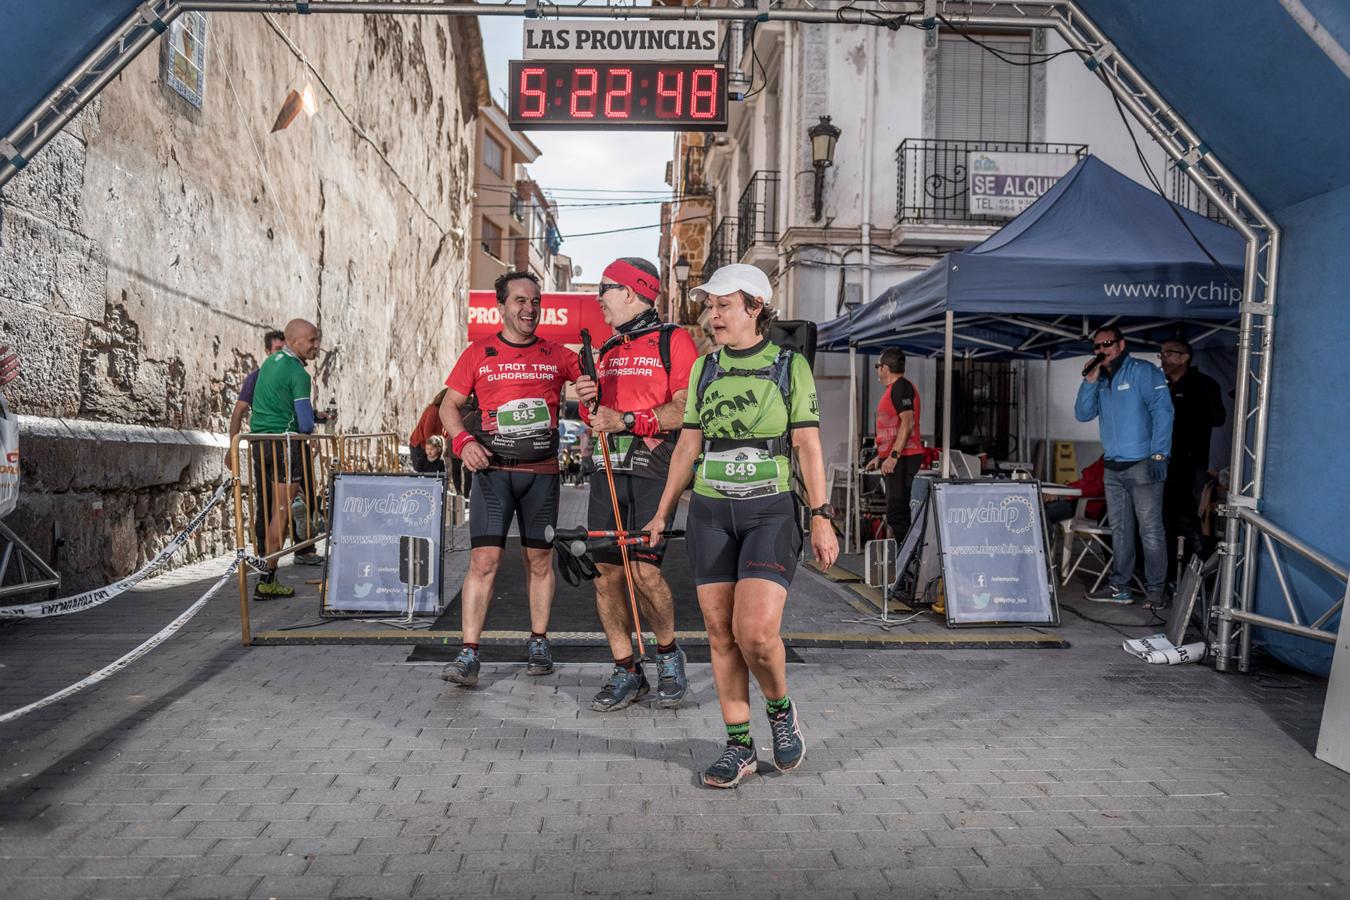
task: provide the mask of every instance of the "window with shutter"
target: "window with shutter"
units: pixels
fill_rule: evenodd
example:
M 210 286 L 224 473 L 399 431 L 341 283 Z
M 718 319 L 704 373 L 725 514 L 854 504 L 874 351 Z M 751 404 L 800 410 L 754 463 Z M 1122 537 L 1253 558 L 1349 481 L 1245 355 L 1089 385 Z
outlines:
M 1012 65 L 960 36 L 944 35 L 940 40 L 938 56 L 936 139 L 943 140 L 1012 141 L 1023 142 L 1030 140 L 1031 96 L 1030 67 Z M 979 36 L 981 42 L 1006 53 L 1010 58 L 1020 60 L 1030 49 L 1030 36 L 1001 35 L 993 36 Z

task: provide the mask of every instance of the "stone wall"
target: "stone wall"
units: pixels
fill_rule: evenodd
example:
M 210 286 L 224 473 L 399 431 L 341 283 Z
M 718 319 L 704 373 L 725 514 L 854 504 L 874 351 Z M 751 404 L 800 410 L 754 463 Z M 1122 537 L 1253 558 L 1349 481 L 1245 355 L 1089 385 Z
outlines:
M 205 103 L 199 111 L 161 82 L 161 48 L 152 45 L 0 194 L 0 341 L 19 350 L 24 374 L 4 394 L 23 422 L 24 488 L 19 508 L 6 522 L 45 555 L 55 524 L 67 539 L 60 558 L 66 589 L 87 588 L 133 570 L 203 503 L 222 473 L 222 438 L 239 384 L 262 357 L 262 333 L 297 316 L 314 320 L 323 330 L 324 353 L 313 366 L 316 406 L 337 405 L 343 430 L 408 432 L 463 346 L 474 115 L 487 90 L 476 22 L 419 17 L 210 15 Z M 289 89 L 311 83 L 319 111 L 274 134 L 268 132 Z M 218 516 L 183 561 L 230 546 Z

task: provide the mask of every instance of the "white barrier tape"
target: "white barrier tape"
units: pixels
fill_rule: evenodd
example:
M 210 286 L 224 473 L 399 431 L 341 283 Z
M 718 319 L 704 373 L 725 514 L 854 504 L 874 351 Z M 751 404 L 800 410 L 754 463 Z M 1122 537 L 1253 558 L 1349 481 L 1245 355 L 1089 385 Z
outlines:
M 1205 657 L 1206 645 L 1202 642 L 1196 642 L 1178 647 L 1171 644 L 1165 634 L 1158 634 L 1138 639 L 1126 639 L 1121 646 L 1125 651 L 1147 663 L 1173 665 L 1199 661 Z
M 104 680 L 143 656 L 177 632 L 202 609 L 207 602 L 235 573 L 241 562 L 254 566 L 253 558 L 246 558 L 241 555 L 232 561 L 226 571 L 208 591 L 163 629 L 117 660 L 83 679 L 51 695 L 0 716 L 0 724 L 5 724 L 29 713 L 55 703 Z
M 210 500 L 199 512 L 159 553 L 136 572 L 110 585 L 57 600 L 14 606 L 0 606 L 0 619 L 39 618 L 63 615 L 79 612 L 98 606 L 122 594 L 142 581 L 177 552 L 200 526 L 211 509 L 221 501 L 232 484 L 232 478 L 228 477 L 218 488 Z

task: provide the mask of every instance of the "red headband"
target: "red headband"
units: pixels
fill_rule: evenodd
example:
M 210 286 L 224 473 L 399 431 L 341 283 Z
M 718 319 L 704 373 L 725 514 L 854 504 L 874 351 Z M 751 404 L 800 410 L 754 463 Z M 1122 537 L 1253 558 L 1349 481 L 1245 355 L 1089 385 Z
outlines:
M 622 260 L 615 260 L 602 272 L 602 280 L 609 281 L 628 287 L 640 296 L 649 301 L 655 301 L 659 294 L 659 282 L 657 278 Z

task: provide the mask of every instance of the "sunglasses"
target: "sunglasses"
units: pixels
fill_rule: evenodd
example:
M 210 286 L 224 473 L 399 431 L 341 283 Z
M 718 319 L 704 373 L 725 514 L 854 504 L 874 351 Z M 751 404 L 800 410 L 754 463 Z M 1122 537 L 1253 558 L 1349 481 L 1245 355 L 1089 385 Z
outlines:
M 1095 343 L 1092 346 L 1094 350 L 1102 350 L 1112 346 L 1118 342 L 1118 339 L 1113 339 Z
M 621 285 L 613 283 L 601 283 L 598 287 L 598 295 L 602 295 L 607 292 L 622 287 Z

